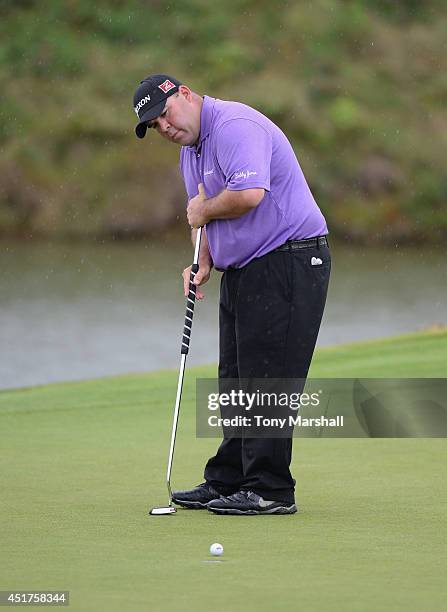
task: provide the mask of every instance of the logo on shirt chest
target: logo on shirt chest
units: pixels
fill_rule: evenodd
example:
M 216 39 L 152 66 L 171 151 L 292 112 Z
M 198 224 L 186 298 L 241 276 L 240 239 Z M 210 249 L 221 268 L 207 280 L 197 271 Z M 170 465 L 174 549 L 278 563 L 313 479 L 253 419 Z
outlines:
M 212 169 L 204 171 L 204 176 L 208 176 L 214 173 L 214 169 Z
M 250 176 L 257 175 L 257 173 L 256 171 L 252 171 L 246 170 L 248 171 L 243 171 L 237 172 L 234 174 L 234 178 L 237 179 L 243 178 L 244 179 L 248 179 Z

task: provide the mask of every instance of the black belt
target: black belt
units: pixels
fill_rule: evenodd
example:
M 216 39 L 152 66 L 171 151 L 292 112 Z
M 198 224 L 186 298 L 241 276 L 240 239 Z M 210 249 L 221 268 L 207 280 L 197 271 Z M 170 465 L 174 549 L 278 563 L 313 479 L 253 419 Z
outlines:
M 321 236 L 308 239 L 298 240 L 290 240 L 274 250 L 273 252 L 280 251 L 293 251 L 306 248 L 319 248 L 322 246 L 328 246 L 328 242 L 326 236 Z

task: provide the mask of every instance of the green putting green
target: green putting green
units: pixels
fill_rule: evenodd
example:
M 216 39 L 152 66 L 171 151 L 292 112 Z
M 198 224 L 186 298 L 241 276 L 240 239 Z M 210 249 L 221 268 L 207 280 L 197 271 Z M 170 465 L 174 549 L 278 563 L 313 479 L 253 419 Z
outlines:
M 170 371 L 0 392 L 1 459 L 1 557 L 0 590 L 70 590 L 70 609 L 92 611 L 201 610 L 341 610 L 345 611 L 410 610 L 445 610 L 446 593 L 446 441 L 442 439 L 295 439 L 292 471 L 297 479 L 297 500 L 300 512 L 292 516 L 220 517 L 207 512 L 181 510 L 174 516 L 149 517 L 148 508 L 167 503 L 164 479 L 178 372 Z M 442 330 L 318 351 L 312 369 L 311 376 L 438 377 L 446 376 L 447 332 Z M 196 376 L 214 376 L 215 367 L 187 369 L 172 484 L 184 488 L 201 482 L 203 463 L 219 442 L 214 439 L 195 439 L 194 385 Z M 221 560 L 211 561 L 209 545 L 218 541 L 225 547 Z

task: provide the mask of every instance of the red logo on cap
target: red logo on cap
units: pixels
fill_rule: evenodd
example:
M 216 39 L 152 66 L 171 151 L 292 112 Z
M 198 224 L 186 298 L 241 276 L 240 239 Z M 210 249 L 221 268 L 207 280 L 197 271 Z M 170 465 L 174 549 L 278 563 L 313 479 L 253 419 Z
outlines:
M 171 81 L 167 79 L 163 83 L 158 86 L 164 93 L 166 93 L 172 89 L 176 87 Z

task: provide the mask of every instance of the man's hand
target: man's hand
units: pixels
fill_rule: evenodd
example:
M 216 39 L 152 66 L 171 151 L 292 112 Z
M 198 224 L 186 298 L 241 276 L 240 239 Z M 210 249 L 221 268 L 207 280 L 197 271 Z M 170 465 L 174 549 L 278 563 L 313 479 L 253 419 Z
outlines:
M 199 264 L 199 269 L 194 278 L 194 283 L 196 286 L 196 299 L 204 299 L 204 294 L 199 290 L 199 286 L 204 284 L 210 279 L 211 266 L 204 264 Z M 189 291 L 189 284 L 190 274 L 192 266 L 188 266 L 183 272 L 184 290 L 184 294 L 187 298 Z
M 189 225 L 193 228 L 197 228 L 203 226 L 211 220 L 206 216 L 205 208 L 206 196 L 203 184 L 201 182 L 198 186 L 198 195 L 191 199 L 188 204 L 187 211 L 187 217 Z

